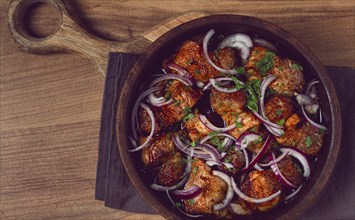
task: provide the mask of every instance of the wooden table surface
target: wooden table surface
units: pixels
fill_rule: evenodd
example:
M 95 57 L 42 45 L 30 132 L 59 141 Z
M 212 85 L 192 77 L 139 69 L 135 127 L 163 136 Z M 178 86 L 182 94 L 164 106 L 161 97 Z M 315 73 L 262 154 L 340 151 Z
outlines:
M 0 72 L 1 76 L 0 107 L 0 146 L 0 206 L 1 212 L 0 219 L 41 219 L 46 218 L 107 219 L 163 219 L 159 216 L 136 214 L 106 208 L 103 203 L 94 199 L 98 136 L 104 79 L 89 61 L 76 55 L 65 53 L 45 55 L 35 55 L 20 52 L 11 38 L 7 26 L 6 12 L 9 1 L 1 0 L 0 11 L 1 27 L 1 47 Z M 189 1 L 171 1 L 153 0 L 147 1 L 99 0 L 64 0 L 70 12 L 75 15 L 89 32 L 106 39 L 124 41 L 139 36 L 145 31 L 171 17 L 176 16 L 189 10 L 198 10 L 210 13 L 229 13 L 253 16 L 272 22 L 284 28 L 296 36 L 311 49 L 324 65 L 348 66 L 355 67 L 355 0 L 284 1 L 280 0 L 268 1 Z M 58 17 L 48 5 L 39 5 L 26 12 L 25 22 L 29 32 L 36 36 L 46 36 L 57 28 Z

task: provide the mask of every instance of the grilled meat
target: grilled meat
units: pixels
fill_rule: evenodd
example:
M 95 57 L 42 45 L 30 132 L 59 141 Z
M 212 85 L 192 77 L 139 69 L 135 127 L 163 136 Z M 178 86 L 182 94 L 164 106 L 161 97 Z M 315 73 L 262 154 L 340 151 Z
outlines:
M 177 64 L 186 70 L 190 75 L 190 76 L 199 81 L 206 82 L 211 78 L 218 76 L 219 72 L 214 69 L 208 62 L 204 56 L 202 46 L 200 43 L 193 41 L 188 40 L 184 42 L 175 55 L 173 59 L 173 63 Z M 215 53 L 210 53 L 210 56 L 216 65 L 220 66 L 223 68 L 230 69 L 235 66 L 235 58 L 236 56 L 233 50 L 229 48 L 225 48 Z
M 247 99 L 245 91 L 239 90 L 241 91 L 231 93 L 227 93 L 221 92 L 215 89 L 211 89 L 210 101 L 211 105 L 215 112 L 222 116 L 230 112 L 239 113 L 243 112 L 243 108 L 246 103 Z
M 303 180 L 302 171 L 300 167 L 294 162 L 290 156 L 287 156 L 277 163 L 279 169 L 282 174 L 288 181 L 297 186 L 301 185 L 301 184 Z
M 255 198 L 264 198 L 269 196 L 275 193 L 279 190 L 281 190 L 281 185 L 278 181 L 277 178 L 271 170 L 267 170 L 259 171 L 256 170 L 249 173 L 241 185 L 241 191 L 250 197 Z M 279 204 L 282 199 L 281 194 L 279 196 L 268 202 L 258 204 L 250 203 L 250 207 L 254 210 L 266 211 L 274 207 Z
M 227 126 L 232 125 L 230 124 L 236 123 L 237 127 L 227 132 L 231 135 L 236 138 L 238 138 L 245 132 L 253 128 L 258 129 L 260 125 L 260 120 L 257 119 L 252 113 L 246 112 L 239 113 L 241 114 L 228 113 L 222 116 Z
M 181 153 L 177 151 L 177 152 L 172 156 L 163 164 L 158 173 L 158 181 L 161 185 L 166 186 L 172 186 L 178 183 L 180 180 L 184 172 L 184 169 L 185 165 L 182 161 Z
M 171 96 L 169 97 L 175 101 L 170 104 L 166 105 L 156 110 L 156 116 L 158 120 L 160 125 L 164 127 L 169 126 L 177 122 L 182 120 L 185 115 L 187 114 L 196 103 L 202 95 L 201 91 L 197 90 L 193 90 L 192 87 L 186 86 L 182 83 L 180 81 L 174 80 L 167 90 L 167 96 Z
M 146 110 L 140 107 L 139 106 L 138 113 L 139 127 L 141 132 L 143 136 L 148 136 L 151 131 L 151 129 L 152 125 L 151 120 Z M 154 133 L 157 134 L 161 129 L 160 125 L 159 123 L 155 123 L 155 129 Z M 154 109 L 153 112 L 154 114 Z
M 272 75 L 273 73 L 277 78 L 274 82 L 270 84 L 270 88 L 278 93 L 292 96 L 295 92 L 300 92 L 303 90 L 304 84 L 304 78 L 302 70 L 302 67 L 293 61 L 289 59 L 284 59 L 278 63 L 274 63 L 274 67 L 272 71 Z
M 280 144 L 288 146 L 293 146 L 297 148 L 304 153 L 308 155 L 316 156 L 321 148 L 323 143 L 323 139 L 324 133 L 315 128 L 307 123 L 303 124 L 299 129 L 294 124 L 298 125 L 299 118 L 293 115 L 286 121 L 286 127 L 284 135 L 276 138 L 277 142 Z
M 175 149 L 172 139 L 170 134 L 162 134 L 158 136 L 153 138 L 148 144 L 148 145 L 143 148 L 142 153 L 142 160 L 144 164 L 145 165 L 149 167 L 159 166 L 166 162 L 170 156 L 174 153 Z M 140 137 L 139 139 L 139 143 L 142 144 L 146 139 L 146 137 Z
M 194 117 L 187 120 L 186 119 L 185 126 L 186 130 L 187 128 L 188 134 L 189 136 L 192 141 L 198 141 L 202 138 L 208 135 L 208 134 L 213 131 L 211 130 L 204 125 L 201 121 L 198 116 L 199 115 L 195 113 L 193 116 Z
M 275 95 L 270 98 L 265 104 L 265 113 L 268 119 L 274 123 L 278 123 L 282 126 L 291 115 L 293 111 L 293 107 L 291 98 L 287 96 L 279 95 Z
M 220 202 L 224 199 L 227 189 L 227 184 L 223 180 L 218 177 L 213 175 L 211 170 L 202 160 L 198 159 L 194 159 L 192 165 L 192 171 L 188 180 L 184 188 L 187 189 L 194 185 L 199 187 L 203 190 L 200 194 L 191 200 L 184 200 L 184 205 L 187 212 L 190 213 L 211 214 L 214 213 L 212 207 L 216 204 Z
M 225 162 L 233 164 L 234 168 L 232 168 L 228 169 L 225 165 L 220 166 L 220 168 L 219 169 L 223 172 L 229 175 L 234 176 L 244 167 L 245 163 L 245 159 L 244 155 L 242 151 L 236 151 L 235 148 L 231 148 L 227 153 L 228 154 L 224 157 L 223 162 Z

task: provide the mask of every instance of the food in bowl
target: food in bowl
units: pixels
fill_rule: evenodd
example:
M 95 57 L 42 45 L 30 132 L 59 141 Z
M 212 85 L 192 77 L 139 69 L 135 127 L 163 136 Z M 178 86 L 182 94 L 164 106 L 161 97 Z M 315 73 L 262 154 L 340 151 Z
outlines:
M 322 123 L 322 111 L 318 102 L 316 85 L 320 82 L 312 80 L 307 83 L 302 64 L 288 57 L 283 57 L 278 53 L 279 48 L 267 41 L 251 34 L 237 33 L 226 36 L 220 35 L 216 36 L 213 28 L 203 37 L 196 36 L 182 43 L 175 52 L 161 61 L 162 69 L 142 91 L 133 107 L 131 124 L 132 128 L 131 141 L 134 147 L 129 152 L 141 154 L 142 169 L 152 176 L 151 188 L 167 196 L 175 208 L 189 217 L 215 216 L 229 218 L 235 215 L 251 215 L 262 212 L 266 212 L 294 198 L 302 189 L 303 185 L 311 175 L 311 168 L 319 152 L 322 148 L 323 138 L 327 129 Z

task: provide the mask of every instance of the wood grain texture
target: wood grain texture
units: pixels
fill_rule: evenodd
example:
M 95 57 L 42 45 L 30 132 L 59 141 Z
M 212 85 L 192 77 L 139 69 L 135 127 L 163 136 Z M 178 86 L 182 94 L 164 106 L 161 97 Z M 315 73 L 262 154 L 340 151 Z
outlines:
M 163 219 L 156 215 L 143 215 L 114 210 L 104 207 L 102 203 L 94 200 L 94 194 L 99 124 L 104 80 L 89 61 L 76 55 L 61 53 L 42 56 L 22 53 L 11 38 L 7 26 L 6 11 L 10 2 L 6 0 L 0 0 L 0 36 L 1 46 L 0 69 L 0 201 L 0 219 L 41 219 L 45 218 L 88 219 Z M 100 0 L 64 0 L 68 10 L 81 24 L 88 32 L 107 40 L 125 42 L 140 36 L 151 28 L 164 21 L 190 10 L 203 11 L 211 14 L 222 13 L 229 13 L 255 16 L 279 25 L 293 34 L 306 44 L 325 65 L 350 66 L 355 67 L 355 4 L 353 0 L 315 1 L 221 1 L 217 3 L 212 1 L 172 1 L 154 0 L 148 1 Z M 56 23 L 56 15 L 44 5 L 35 10 L 37 14 L 25 24 L 31 25 L 34 32 L 47 34 L 54 28 L 48 26 Z

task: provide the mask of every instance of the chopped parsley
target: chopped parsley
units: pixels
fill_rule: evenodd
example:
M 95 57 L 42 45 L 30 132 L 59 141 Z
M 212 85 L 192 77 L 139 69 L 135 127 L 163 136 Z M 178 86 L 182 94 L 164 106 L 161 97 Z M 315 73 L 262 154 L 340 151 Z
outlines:
M 217 131 L 213 131 L 208 134 L 208 135 L 212 137 L 213 136 L 218 134 L 221 133 Z
M 307 148 L 311 146 L 312 144 L 312 140 L 310 136 L 307 136 L 306 139 L 305 143 Z
M 177 208 L 182 206 L 183 205 L 179 202 L 175 202 L 174 204 L 175 208 L 176 206 Z
M 278 70 L 283 71 L 284 69 L 284 67 L 283 66 L 279 66 L 278 69 Z
M 245 68 L 243 67 L 239 67 L 234 70 L 236 70 L 238 74 L 243 75 L 247 74 L 246 73 Z
M 285 123 L 285 119 L 283 118 L 277 122 L 278 125 L 283 126 Z
M 191 112 L 191 107 L 188 106 L 184 108 L 183 113 L 186 114 L 187 114 Z
M 262 142 L 263 140 L 262 136 L 260 136 L 255 140 L 252 142 L 255 144 L 257 144 Z
M 188 113 L 185 117 L 184 115 L 183 122 L 187 122 L 185 121 L 190 120 L 194 118 L 194 114 L 192 113 Z
M 248 80 L 246 87 L 247 92 L 248 90 L 248 95 L 247 106 L 250 110 L 258 112 L 258 100 L 260 96 L 260 80 L 256 79 L 254 79 L 249 81 Z
M 181 102 L 180 100 L 176 100 L 174 104 L 176 106 L 180 106 Z
M 192 142 L 191 143 L 191 147 L 193 147 L 193 149 L 196 145 L 196 142 L 194 141 Z
M 222 150 L 223 150 L 223 143 L 219 137 L 212 137 L 209 141 L 211 144 L 217 147 L 217 149 Z
M 241 123 L 237 121 L 235 121 L 236 128 L 242 128 L 243 127 Z
M 200 70 L 199 69 L 195 69 L 194 73 L 197 74 L 201 73 L 200 72 Z
M 194 175 L 196 175 L 197 169 L 198 171 L 198 167 L 194 167 L 193 170 Z
M 193 60 L 191 59 L 187 61 L 188 66 L 189 65 L 193 63 Z
M 193 205 L 195 203 L 194 199 L 191 199 L 187 200 L 187 201 L 189 205 Z
M 279 116 L 282 114 L 282 110 L 281 109 L 277 109 L 276 111 L 276 115 Z
M 303 172 L 301 168 L 300 168 L 298 164 L 294 163 L 293 162 L 294 166 L 299 174 L 303 174 Z
M 235 83 L 235 87 L 237 90 L 238 91 L 243 88 L 244 88 L 244 85 L 235 77 L 233 76 L 231 77 L 234 83 Z
M 253 126 L 250 130 L 250 131 L 255 132 L 257 131 L 258 127 L 257 126 Z
M 167 91 L 164 97 L 166 99 L 170 99 L 171 95 L 171 94 L 168 90 L 168 93 Z
M 258 71 L 259 71 L 261 75 L 265 76 L 268 72 L 269 71 L 273 68 L 273 61 L 276 55 L 273 52 L 269 51 L 264 54 L 264 56 L 257 62 L 256 62 L 255 66 Z
M 301 65 L 294 63 L 292 65 L 291 63 L 291 68 L 298 71 L 303 71 L 303 67 Z

